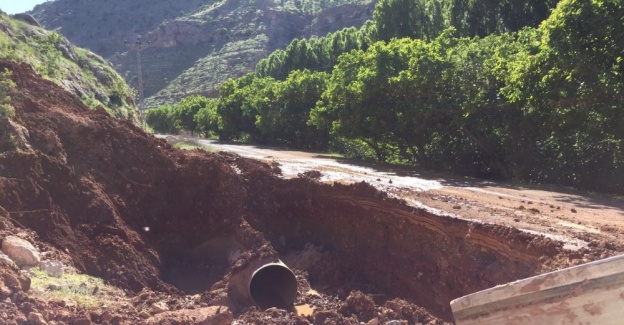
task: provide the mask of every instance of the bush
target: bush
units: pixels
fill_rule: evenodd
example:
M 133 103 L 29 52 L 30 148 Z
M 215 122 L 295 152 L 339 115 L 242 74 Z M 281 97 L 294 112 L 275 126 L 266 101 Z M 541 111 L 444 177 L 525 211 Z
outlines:
M 11 99 L 9 95 L 11 90 L 15 87 L 15 83 L 10 79 L 12 72 L 5 68 L 0 74 L 0 114 L 6 117 L 13 117 L 15 114 L 15 110 L 10 104 Z

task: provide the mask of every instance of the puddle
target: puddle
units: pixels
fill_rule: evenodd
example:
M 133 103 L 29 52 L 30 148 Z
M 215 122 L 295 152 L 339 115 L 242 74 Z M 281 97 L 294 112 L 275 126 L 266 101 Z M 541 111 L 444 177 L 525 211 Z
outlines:
M 310 316 L 313 314 L 314 310 L 314 308 L 307 304 L 303 304 L 305 305 L 300 305 L 294 306 L 293 311 L 294 312 L 299 316 L 303 316 L 305 317 Z

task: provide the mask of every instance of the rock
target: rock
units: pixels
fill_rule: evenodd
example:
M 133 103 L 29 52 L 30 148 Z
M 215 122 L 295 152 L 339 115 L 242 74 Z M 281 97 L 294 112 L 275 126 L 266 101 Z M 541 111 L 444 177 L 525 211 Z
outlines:
M 2 277 L 5 286 L 6 286 L 15 291 L 21 291 L 21 285 L 19 281 L 15 275 L 7 273 L 4 273 Z
M 64 272 L 63 264 L 62 263 L 58 261 L 53 260 L 51 261 L 42 261 L 39 266 L 41 270 L 45 271 L 48 274 L 53 277 L 59 277 L 63 276 Z
M 94 92 L 95 94 L 95 98 L 104 104 L 107 104 L 110 100 L 109 98 L 103 91 L 99 90 L 95 90 Z
M 101 315 L 100 319 L 101 317 L 102 322 L 110 322 L 113 318 L 114 317 L 112 313 L 110 311 L 106 311 Z
M 32 16 L 28 14 L 24 13 L 20 13 L 12 15 L 13 18 L 21 20 L 33 26 L 38 27 L 42 27 L 38 21 Z
M 34 312 L 30 312 L 28 315 L 28 318 L 29 324 L 36 325 L 47 325 L 47 323 L 44 318 L 42 314 Z
M 370 320 L 367 324 L 368 325 L 379 325 L 379 321 L 378 318 L 374 318 Z
M 14 261 L 5 254 L 1 252 L 0 253 L 0 265 L 4 265 L 4 266 L 12 268 L 17 269 L 17 266 Z
M 5 273 L 1 276 L 4 283 L 4 286 L 8 287 L 13 292 L 22 292 L 22 291 L 26 292 L 30 289 L 31 281 L 29 277 L 19 274 L 15 275 L 9 273 Z M 2 286 L 2 282 L 0 282 L 0 286 Z
M 25 319 L 27 318 L 21 315 L 19 315 L 15 317 L 15 322 L 20 325 L 23 324 L 24 324 L 29 320 Z
M 13 293 L 12 290 L 3 285 L 0 285 L 0 300 L 4 300 L 10 296 Z
M 367 296 L 363 293 L 359 291 L 352 291 L 345 301 L 344 309 L 343 313 L 346 316 L 352 314 L 356 314 L 360 320 L 367 321 L 373 318 L 375 311 L 375 306 L 374 302 L 371 297 Z
M 229 309 L 230 308 L 219 306 L 214 306 L 212 307 L 202 308 L 205 312 L 200 319 L 204 318 L 198 325 L 230 325 L 233 321 L 233 315 Z
M 161 313 L 152 317 L 146 321 L 145 325 L 170 324 L 184 324 L 213 325 L 230 325 L 233 321 L 233 315 L 227 306 L 212 306 L 192 310 L 188 309 L 184 309 L 175 311 L 169 311 Z
M 330 323 L 325 321 L 335 319 L 340 319 L 341 317 L 338 313 L 331 311 L 318 311 L 320 312 L 316 312 L 313 316 L 315 325 L 319 324 L 323 324 Z
M 91 325 L 93 324 L 91 320 L 85 317 L 83 317 L 71 321 L 70 323 L 73 325 Z
M 78 57 L 71 43 L 65 39 L 61 39 L 61 42 L 57 45 L 56 46 L 57 50 L 59 50 L 63 56 L 71 61 L 77 62 L 78 61 Z
M 38 252 L 36 248 L 29 242 L 25 240 L 15 236 L 7 236 L 2 243 L 2 251 L 17 264 L 20 268 L 25 267 L 33 267 L 39 265 L 40 261 L 40 257 Z
M 152 313 L 157 314 L 167 311 L 169 311 L 169 309 L 165 302 L 161 302 L 163 301 L 155 303 L 151 306 Z
M 0 148 L 5 151 L 20 149 L 26 151 L 31 150 L 31 148 L 27 141 L 28 136 L 29 138 L 29 133 L 27 129 L 8 118 L 2 113 L 0 113 Z
M 292 319 L 294 320 L 294 324 L 292 325 L 310 325 L 310 322 L 305 318 L 301 316 L 296 316 Z
M 138 316 L 142 318 L 146 319 L 150 318 L 150 314 L 145 311 L 141 311 Z
M 31 278 L 23 274 L 19 274 L 17 278 L 19 283 L 20 283 L 21 289 L 22 291 L 27 292 L 29 291 L 31 284 Z
M 319 292 L 313 289 L 311 289 L 306 292 L 306 294 L 307 296 L 312 297 L 321 298 L 321 295 L 318 293 Z
M 76 81 L 68 80 L 62 80 L 61 82 L 61 86 L 67 91 L 75 95 L 80 98 L 87 97 L 89 97 L 91 93 L 90 91 L 81 85 Z

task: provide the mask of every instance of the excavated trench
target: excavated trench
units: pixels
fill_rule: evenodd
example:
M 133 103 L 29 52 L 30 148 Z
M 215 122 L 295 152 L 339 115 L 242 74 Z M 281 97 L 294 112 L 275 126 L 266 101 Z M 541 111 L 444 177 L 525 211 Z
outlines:
M 322 248 L 323 256 L 306 270 L 311 285 L 342 297 L 351 290 L 360 290 L 379 298 L 380 303 L 397 297 L 405 299 L 425 308 L 434 315 L 443 319 L 452 320 L 449 302 L 455 298 L 503 283 L 530 276 L 540 272 L 544 260 L 551 258 L 561 251 L 560 244 L 539 236 L 531 235 L 512 228 L 478 223 L 435 215 L 421 209 L 411 207 L 378 191 L 364 183 L 347 186 L 338 184 L 326 185 L 304 178 L 289 180 L 280 179 L 258 167 L 263 164 L 236 157 L 234 164 L 244 180 L 245 195 L 244 222 L 248 224 L 241 233 L 236 227 L 219 232 L 219 236 L 202 238 L 202 244 L 171 255 L 184 257 L 176 261 L 167 258 L 165 265 L 164 280 L 187 292 L 198 293 L 209 288 L 228 274 L 232 251 L 254 250 L 249 241 L 243 246 L 234 238 L 242 238 L 251 231 L 267 240 L 280 257 L 302 250 L 307 244 Z M 246 281 L 248 293 L 255 290 L 266 291 L 277 282 L 270 277 L 286 277 L 285 273 L 269 275 L 256 284 L 270 283 L 268 288 L 255 288 Z M 241 259 L 252 268 L 258 268 L 262 263 L 251 263 L 259 256 L 248 256 Z M 230 281 L 243 281 L 233 276 L 238 272 L 245 272 L 245 267 L 240 267 L 227 275 Z M 279 302 L 272 302 L 260 303 L 261 307 L 284 306 Z M 272 255 L 267 261 L 276 261 L 276 256 Z M 233 236 L 224 240 L 223 233 Z M 185 271 L 171 271 L 178 267 Z
M 377 303 L 400 297 L 425 308 L 437 317 L 452 321 L 449 303 L 452 299 L 499 284 L 533 275 L 541 271 L 543 263 L 563 251 L 558 243 L 511 228 L 437 216 L 389 197 L 366 184 L 328 185 L 305 178 L 284 180 L 275 166 L 223 153 L 185 152 L 174 149 L 165 142 L 145 134 L 130 122 L 112 119 L 102 108 L 91 112 L 75 98 L 53 84 L 36 76 L 30 67 L 0 61 L 0 69 L 9 68 L 17 85 L 12 98 L 17 114 L 4 132 L 14 134 L 20 149 L 0 155 L 0 217 L 34 233 L 39 240 L 67 255 L 66 260 L 80 270 L 136 292 L 146 287 L 163 292 L 204 293 L 208 290 L 228 295 L 217 303 L 228 303 L 235 312 L 255 303 L 264 307 L 280 304 L 273 291 L 283 300 L 289 296 L 274 287 L 292 286 L 292 280 L 281 284 L 276 279 L 289 278 L 289 272 L 279 267 L 271 267 L 258 274 L 260 281 L 252 285 L 253 273 L 269 263 L 280 264 L 280 258 L 309 246 L 319 247 L 323 254 L 303 270 L 295 270 L 299 282 L 303 276 L 316 290 L 344 299 L 351 290 L 360 290 L 375 297 Z

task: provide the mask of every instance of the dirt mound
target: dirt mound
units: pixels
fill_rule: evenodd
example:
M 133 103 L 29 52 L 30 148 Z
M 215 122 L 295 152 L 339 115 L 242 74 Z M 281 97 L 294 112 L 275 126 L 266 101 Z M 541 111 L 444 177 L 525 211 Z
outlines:
M 4 132 L 13 132 L 14 147 L 0 153 L 0 239 L 15 233 L 36 243 L 39 249 L 85 273 L 105 279 L 109 283 L 128 290 L 133 297 L 126 308 L 93 310 L 27 298 L 26 288 L 4 290 L 11 303 L 1 302 L 0 318 L 20 325 L 31 312 L 41 312 L 45 319 L 68 323 L 77 317 L 101 324 L 150 322 L 151 315 L 160 312 L 153 304 L 164 301 L 170 311 L 228 305 L 239 322 L 262 324 L 344 324 L 393 321 L 436 323 L 452 320 L 448 301 L 469 293 L 540 272 L 547 262 L 562 255 L 559 243 L 510 228 L 436 216 L 389 197 L 364 183 L 349 186 L 319 184 L 313 176 L 287 180 L 279 177 L 279 168 L 226 153 L 210 154 L 200 151 L 183 152 L 145 133 L 130 122 L 110 118 L 103 109 L 90 110 L 53 83 L 37 77 L 29 67 L 0 60 L 0 69 L 11 69 L 17 86 L 11 96 L 17 113 Z M 295 304 L 307 304 L 313 312 L 297 316 L 298 311 L 272 308 L 262 312 L 241 295 L 235 282 L 251 265 L 306 251 L 305 262 L 293 269 L 300 289 Z M 8 277 L 24 276 L 13 270 L 4 270 Z M 320 253 L 309 255 L 311 247 L 317 247 Z

